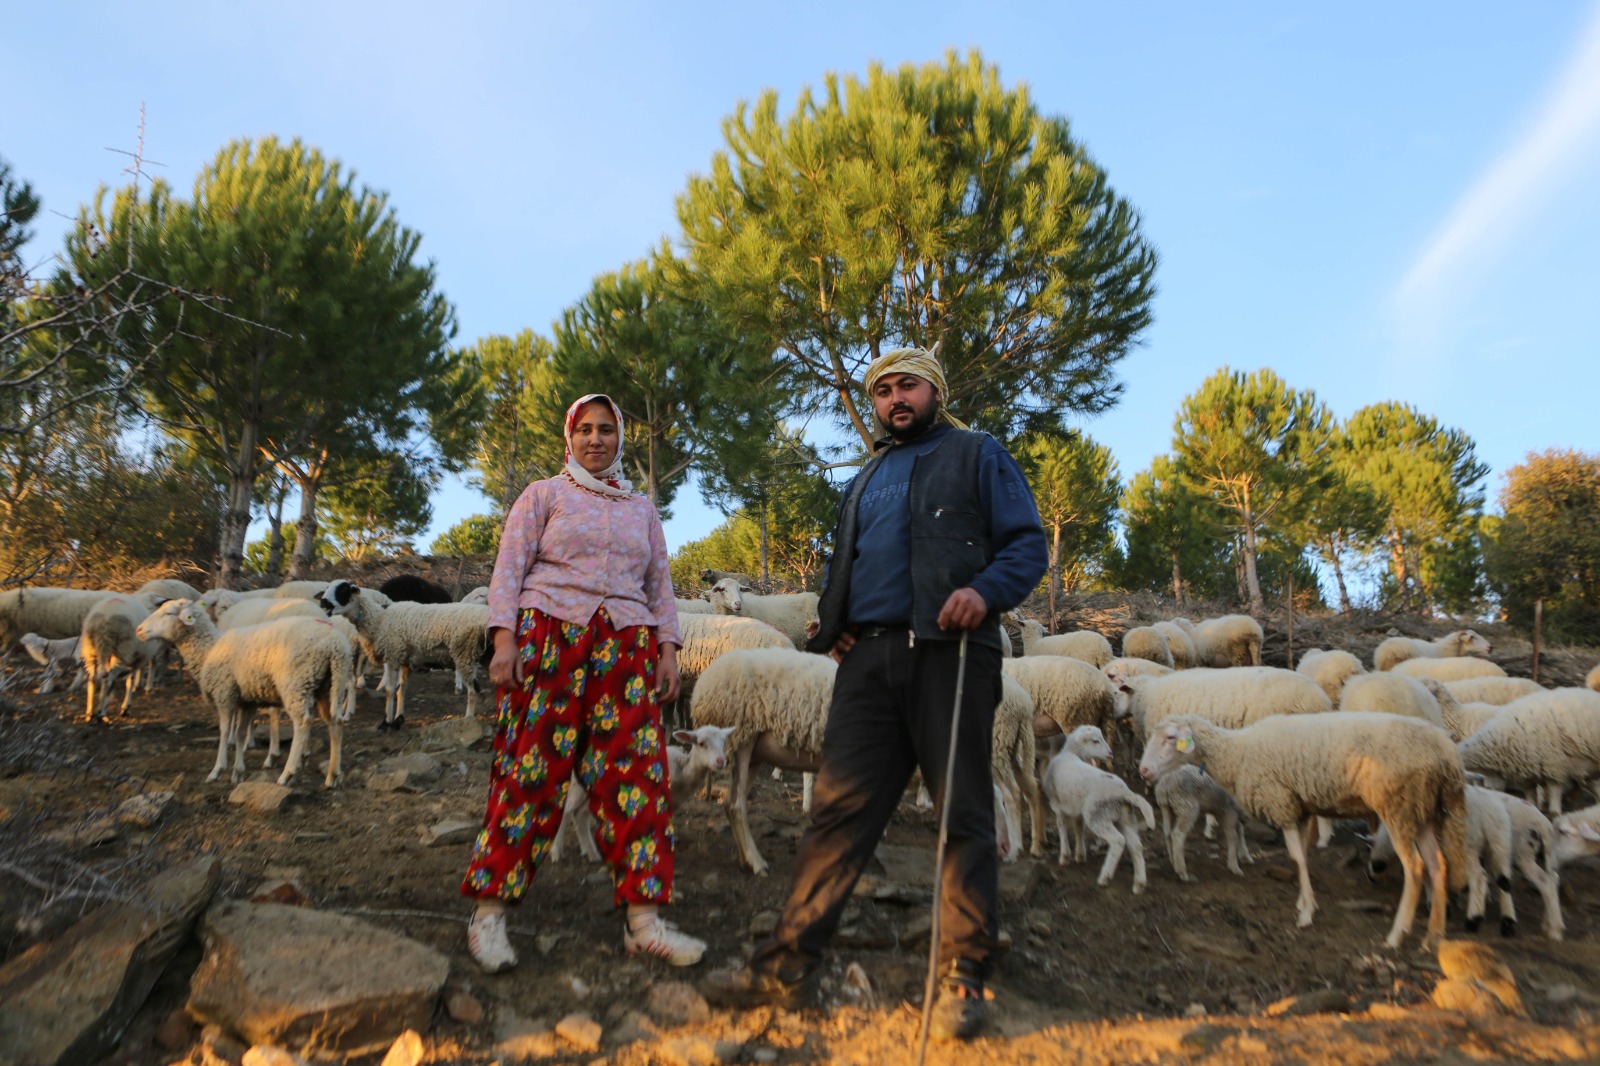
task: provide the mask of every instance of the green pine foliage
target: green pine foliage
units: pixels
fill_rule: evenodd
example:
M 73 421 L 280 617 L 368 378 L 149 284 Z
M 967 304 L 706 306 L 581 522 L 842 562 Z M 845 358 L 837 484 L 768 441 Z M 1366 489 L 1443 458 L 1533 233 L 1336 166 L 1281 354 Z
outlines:
M 1543 629 L 1550 639 L 1600 644 L 1600 454 L 1568 449 L 1554 449 L 1528 455 L 1524 463 L 1507 471 L 1499 499 L 1502 515 L 1484 524 L 1485 556 L 1489 582 L 1497 594 L 1509 622 L 1531 630 L 1535 604 L 1544 601 Z
M 476 555 L 493 555 L 497 553 L 504 520 L 496 515 L 477 514 L 464 518 L 436 537 L 429 548 L 429 554 L 462 557 Z

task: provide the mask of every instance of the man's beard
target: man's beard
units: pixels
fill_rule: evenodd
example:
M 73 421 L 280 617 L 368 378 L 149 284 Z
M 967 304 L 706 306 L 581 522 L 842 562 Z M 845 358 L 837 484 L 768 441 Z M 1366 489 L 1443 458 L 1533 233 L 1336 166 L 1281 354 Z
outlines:
M 888 435 L 897 442 L 903 442 L 916 438 L 933 426 L 938 417 L 939 406 L 936 400 L 923 413 L 907 406 L 891 410 L 890 419 L 886 427 Z M 913 416 L 910 422 L 902 428 L 896 425 L 893 420 L 897 410 L 910 410 Z

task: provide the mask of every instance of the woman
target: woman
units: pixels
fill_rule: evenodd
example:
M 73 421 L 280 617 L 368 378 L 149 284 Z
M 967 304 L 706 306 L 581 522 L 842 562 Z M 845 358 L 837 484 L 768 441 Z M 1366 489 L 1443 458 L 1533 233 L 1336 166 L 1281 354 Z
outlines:
M 473 849 L 461 892 L 479 902 L 468 929 L 470 953 L 485 972 L 498 973 L 517 964 L 506 934 L 505 907 L 518 903 L 558 832 L 571 776 L 586 788 L 596 823 L 596 843 L 613 872 L 615 904 L 627 908 L 624 948 L 685 966 L 699 962 L 706 945 L 659 918 L 658 906 L 672 901 L 674 840 L 659 703 L 677 697 L 679 633 L 664 536 L 655 507 L 622 478 L 622 415 L 608 396 L 593 394 L 580 398 L 566 411 L 566 467 L 560 475 L 528 485 L 507 516 L 489 592 L 489 626 L 494 652 L 488 673 L 497 690 L 498 716 L 485 821 Z

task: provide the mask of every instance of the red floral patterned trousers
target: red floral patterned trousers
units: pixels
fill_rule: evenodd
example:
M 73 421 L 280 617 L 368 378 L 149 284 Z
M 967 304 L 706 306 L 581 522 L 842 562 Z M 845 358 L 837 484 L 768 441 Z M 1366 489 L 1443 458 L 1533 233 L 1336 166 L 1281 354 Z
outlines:
M 498 716 L 484 825 L 475 842 L 461 891 L 464 896 L 519 902 L 559 831 L 569 782 L 574 774 L 587 791 L 599 851 L 613 872 L 615 905 L 669 903 L 672 896 L 675 840 L 666 772 L 665 738 L 655 692 L 657 642 L 649 626 L 615 628 L 603 607 L 586 625 L 563 622 L 534 609 L 519 612 L 516 638 L 524 682 L 497 690 Z

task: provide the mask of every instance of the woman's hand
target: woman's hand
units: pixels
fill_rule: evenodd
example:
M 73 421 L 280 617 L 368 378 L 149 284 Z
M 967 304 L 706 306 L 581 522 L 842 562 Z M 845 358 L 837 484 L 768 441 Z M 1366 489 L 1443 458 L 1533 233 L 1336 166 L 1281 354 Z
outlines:
M 677 661 L 678 646 L 668 643 L 659 645 L 659 654 L 657 668 L 657 682 L 656 691 L 658 702 L 663 704 L 673 702 L 679 696 L 680 678 Z
M 494 653 L 489 666 L 489 677 L 491 684 L 497 688 L 520 686 L 523 682 L 523 671 L 514 633 L 506 628 L 496 628 L 490 632 L 494 645 Z

